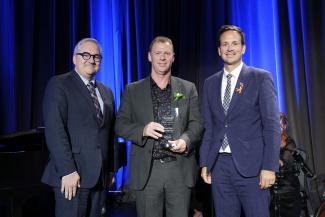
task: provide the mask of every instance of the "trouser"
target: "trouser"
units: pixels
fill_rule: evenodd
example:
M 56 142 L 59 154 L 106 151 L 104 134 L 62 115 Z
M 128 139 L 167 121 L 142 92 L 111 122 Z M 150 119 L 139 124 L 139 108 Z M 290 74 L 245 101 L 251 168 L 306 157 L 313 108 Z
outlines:
M 164 206 L 166 210 L 166 217 L 188 217 L 191 189 L 184 184 L 182 174 L 179 166 L 177 161 L 163 163 L 158 160 L 154 160 L 153 163 L 151 173 L 148 182 L 143 190 L 136 191 L 136 196 L 137 216 L 142 217 L 162 217 Z

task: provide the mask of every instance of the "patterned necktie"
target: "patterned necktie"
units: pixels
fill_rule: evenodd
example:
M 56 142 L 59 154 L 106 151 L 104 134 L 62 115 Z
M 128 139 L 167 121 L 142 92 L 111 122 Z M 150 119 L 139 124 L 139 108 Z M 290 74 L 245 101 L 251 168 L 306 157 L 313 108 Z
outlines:
M 228 74 L 227 77 L 227 83 L 223 100 L 223 102 L 222 107 L 223 105 L 225 115 L 227 115 L 227 112 L 229 108 L 231 97 L 230 99 L 231 83 L 231 79 L 232 75 L 230 74 Z M 224 138 L 222 144 L 222 149 L 225 150 L 225 149 L 229 144 L 228 139 L 226 134 L 225 133 Z
M 223 100 L 223 104 L 222 105 L 224 109 L 224 113 L 227 114 L 227 113 L 230 103 L 231 98 L 230 100 L 231 83 L 231 79 L 232 75 L 230 74 L 228 74 L 227 77 L 227 83 L 224 96 Z
M 96 84 L 93 82 L 89 82 L 87 85 L 88 88 L 91 96 L 92 98 L 92 100 L 96 110 L 96 115 L 98 124 L 101 125 L 103 122 L 103 116 L 98 99 L 95 88 L 96 88 Z

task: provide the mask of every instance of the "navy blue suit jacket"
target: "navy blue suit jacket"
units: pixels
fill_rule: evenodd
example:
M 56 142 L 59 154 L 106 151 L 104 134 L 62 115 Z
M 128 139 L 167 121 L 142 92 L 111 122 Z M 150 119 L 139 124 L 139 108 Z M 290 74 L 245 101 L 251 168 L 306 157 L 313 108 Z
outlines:
M 104 109 L 103 113 L 104 119 L 104 123 L 99 125 L 96 118 L 96 111 L 89 92 L 86 86 L 81 79 L 77 72 L 71 71 L 72 72 L 52 77 L 46 88 L 43 103 L 43 113 L 45 128 L 46 143 L 50 152 L 49 162 L 43 174 L 42 181 L 47 184 L 58 187 L 61 186 L 61 177 L 69 174 L 75 171 L 79 172 L 81 188 L 90 188 L 94 186 L 99 179 L 102 170 L 104 183 L 109 171 L 113 171 L 113 146 L 114 140 L 113 133 L 113 129 L 115 117 L 115 109 L 112 91 L 99 82 L 96 82 L 104 104 Z
M 204 120 L 205 132 L 200 150 L 200 165 L 207 168 L 211 171 L 216 161 L 225 133 L 227 134 L 234 162 L 238 170 L 243 176 L 248 177 L 257 176 L 262 169 L 274 171 L 278 171 L 278 165 L 280 142 L 280 127 L 278 115 L 278 108 L 276 100 L 276 93 L 271 75 L 269 72 L 259 69 L 243 65 L 230 104 L 227 115 L 224 114 L 221 97 L 221 86 L 223 70 L 220 71 L 208 78 L 205 82 L 203 96 L 203 106 L 202 110 Z

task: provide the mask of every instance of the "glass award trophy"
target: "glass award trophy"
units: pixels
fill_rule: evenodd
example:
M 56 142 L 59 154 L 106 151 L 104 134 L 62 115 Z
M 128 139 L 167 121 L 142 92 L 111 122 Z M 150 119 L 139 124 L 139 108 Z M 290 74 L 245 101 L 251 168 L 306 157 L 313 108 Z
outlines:
M 171 108 L 170 113 L 168 114 L 164 114 L 162 111 L 158 110 L 158 116 L 159 122 L 163 127 L 164 125 L 164 130 L 163 137 L 160 138 L 160 143 L 161 147 L 169 149 L 170 148 L 172 148 L 172 144 L 168 143 L 168 140 L 175 140 L 179 138 L 178 128 L 177 130 L 176 126 L 175 128 L 178 116 L 178 108 Z

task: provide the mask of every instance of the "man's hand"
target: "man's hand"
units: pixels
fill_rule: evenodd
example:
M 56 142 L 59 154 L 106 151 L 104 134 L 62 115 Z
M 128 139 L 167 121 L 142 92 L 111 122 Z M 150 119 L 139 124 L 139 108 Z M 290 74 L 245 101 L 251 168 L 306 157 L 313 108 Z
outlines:
M 261 170 L 260 175 L 260 181 L 259 185 L 261 189 L 265 189 L 271 187 L 275 182 L 275 172 L 273 171 L 265 170 Z
M 164 127 L 160 124 L 155 122 L 151 122 L 149 123 L 144 127 L 143 132 L 143 136 L 147 137 L 151 137 L 155 139 L 157 139 L 161 137 L 162 137 L 162 133 L 164 132 Z
M 107 186 L 110 187 L 115 183 L 115 176 L 114 172 L 109 172 L 108 178 L 107 183 L 108 181 Z
M 183 139 L 180 139 L 176 140 L 172 140 L 174 141 L 168 140 L 168 143 L 170 143 L 172 148 L 170 150 L 177 153 L 182 153 L 186 151 L 187 147 L 186 143 Z
M 65 195 L 65 198 L 70 200 L 74 197 L 75 197 L 77 191 L 77 187 L 80 187 L 80 177 L 79 175 L 76 171 L 74 172 L 62 177 L 61 184 L 61 193 Z
M 193 217 L 203 217 L 203 213 L 200 211 L 196 209 L 194 209 L 194 212 Z
M 211 184 L 211 173 L 209 172 L 207 172 L 207 167 L 202 167 L 201 172 L 201 176 L 203 179 L 205 183 L 210 184 Z

